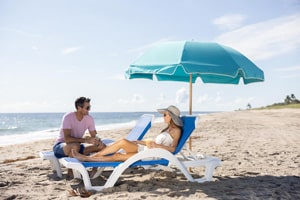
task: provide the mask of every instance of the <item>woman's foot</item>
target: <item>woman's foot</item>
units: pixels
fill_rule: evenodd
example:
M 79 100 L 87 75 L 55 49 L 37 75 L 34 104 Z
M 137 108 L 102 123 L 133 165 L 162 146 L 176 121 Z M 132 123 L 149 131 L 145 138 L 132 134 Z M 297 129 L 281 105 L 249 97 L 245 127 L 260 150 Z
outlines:
M 72 148 L 72 153 L 73 157 L 79 160 L 80 161 L 88 161 L 88 157 L 84 155 L 79 153 L 73 149 Z
M 77 152 L 73 149 L 72 148 L 72 153 L 73 157 L 79 160 L 80 161 L 84 161 L 82 162 L 86 161 L 95 162 L 102 161 L 106 161 L 105 158 L 105 156 L 99 156 L 101 155 L 93 156 L 88 156 L 81 154 Z M 96 155 L 95 153 L 94 155 Z

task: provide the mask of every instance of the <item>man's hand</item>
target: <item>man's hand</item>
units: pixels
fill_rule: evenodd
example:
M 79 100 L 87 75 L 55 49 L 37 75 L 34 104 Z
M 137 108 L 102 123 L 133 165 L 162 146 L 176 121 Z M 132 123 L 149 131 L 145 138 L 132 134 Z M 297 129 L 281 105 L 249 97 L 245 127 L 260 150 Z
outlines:
M 83 143 L 87 143 L 95 145 L 99 150 L 100 150 L 106 147 L 106 145 L 102 142 L 100 138 L 95 137 L 91 137 L 87 136 L 86 138 L 85 136 L 85 142 Z
M 93 137 L 85 137 L 85 143 L 97 145 L 98 143 L 96 142 L 98 142 L 97 138 Z
M 95 146 L 96 144 L 97 148 L 101 150 L 102 149 L 106 147 L 106 145 L 102 142 L 100 138 L 99 137 L 96 141 Z

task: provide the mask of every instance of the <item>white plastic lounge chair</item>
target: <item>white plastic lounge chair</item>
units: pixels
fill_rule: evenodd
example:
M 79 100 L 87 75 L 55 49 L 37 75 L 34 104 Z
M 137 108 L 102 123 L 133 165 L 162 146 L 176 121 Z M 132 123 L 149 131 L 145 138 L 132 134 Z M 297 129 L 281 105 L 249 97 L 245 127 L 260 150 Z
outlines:
M 182 119 L 184 123 L 182 135 L 176 149 L 174 153 L 170 153 L 169 151 L 159 148 L 148 149 L 140 152 L 131 157 L 123 162 L 81 162 L 74 158 L 62 158 L 61 163 L 66 167 L 75 170 L 81 174 L 84 183 L 85 189 L 90 190 L 95 190 L 100 191 L 106 188 L 113 187 L 116 182 L 120 176 L 128 167 L 143 166 L 149 166 L 157 165 L 168 166 L 173 165 L 177 167 L 184 174 L 188 181 L 196 182 L 200 182 L 211 181 L 214 170 L 217 166 L 220 166 L 221 162 L 218 158 L 205 156 L 203 159 L 193 159 L 183 160 L 176 157 L 176 154 L 181 151 L 187 140 L 195 128 L 195 116 L 183 116 Z M 101 186 L 92 186 L 90 178 L 87 169 L 85 169 L 91 167 L 113 167 L 114 169 L 112 173 L 106 181 L 105 185 Z M 203 178 L 198 179 L 194 179 L 189 172 L 187 168 L 192 167 L 198 167 L 200 166 L 205 167 L 205 174 Z M 155 155 L 155 158 L 152 156 Z
M 126 139 L 133 141 L 134 140 L 141 140 L 150 128 L 152 124 L 153 118 L 154 120 L 154 115 L 150 114 L 143 114 L 139 119 L 136 124 L 127 136 Z M 40 157 L 44 160 L 49 160 L 51 164 L 52 169 L 55 171 L 56 171 L 58 177 L 62 177 L 62 173 L 61 166 L 59 160 L 62 160 L 57 158 L 56 158 L 53 151 L 43 151 L 39 153 Z M 109 139 L 102 139 L 103 143 L 108 144 L 114 142 L 113 140 Z

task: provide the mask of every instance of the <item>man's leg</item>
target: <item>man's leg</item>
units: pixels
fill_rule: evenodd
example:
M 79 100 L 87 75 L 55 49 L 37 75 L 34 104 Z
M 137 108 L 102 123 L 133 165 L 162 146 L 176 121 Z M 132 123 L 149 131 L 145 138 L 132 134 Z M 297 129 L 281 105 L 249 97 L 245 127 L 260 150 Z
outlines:
M 63 149 L 66 156 L 67 155 L 69 157 L 73 157 L 72 150 L 77 151 L 75 152 L 79 152 L 82 147 L 81 147 L 80 143 L 72 143 L 68 144 L 65 144 Z M 72 178 L 74 177 L 73 172 L 73 170 L 72 169 L 68 169 L 67 176 L 68 178 Z
M 79 152 L 81 147 L 80 148 L 80 143 L 68 143 L 70 144 L 65 144 L 63 148 L 64 152 L 65 155 L 69 157 L 73 157 L 72 154 L 72 149 L 73 149 L 77 152 Z

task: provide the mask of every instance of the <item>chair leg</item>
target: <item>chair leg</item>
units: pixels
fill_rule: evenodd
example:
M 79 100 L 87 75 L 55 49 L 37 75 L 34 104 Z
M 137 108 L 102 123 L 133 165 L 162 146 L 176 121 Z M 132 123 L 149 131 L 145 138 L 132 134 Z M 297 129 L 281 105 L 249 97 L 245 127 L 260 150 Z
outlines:
M 55 157 L 50 160 L 50 161 L 52 165 L 52 168 L 56 171 L 57 175 L 57 176 L 61 178 L 62 176 L 62 172 L 59 161 L 57 161 L 59 160 Z
M 40 152 L 39 154 L 41 158 L 45 160 L 49 160 L 51 164 L 52 169 L 56 171 L 57 175 L 57 176 L 61 178 L 62 177 L 62 173 L 60 164 L 58 159 L 57 159 L 52 151 L 43 151 L 45 152 Z
M 82 179 L 82 175 L 81 177 L 80 171 L 79 173 L 76 169 L 72 169 L 74 178 L 78 179 Z
M 209 163 L 205 165 L 205 179 L 208 181 L 212 181 L 213 174 L 216 167 L 220 165 L 220 163 L 216 161 L 213 161 L 209 162 Z
M 100 176 L 104 170 L 106 168 L 102 167 L 98 167 L 96 173 L 90 178 L 93 179 L 94 179 Z

